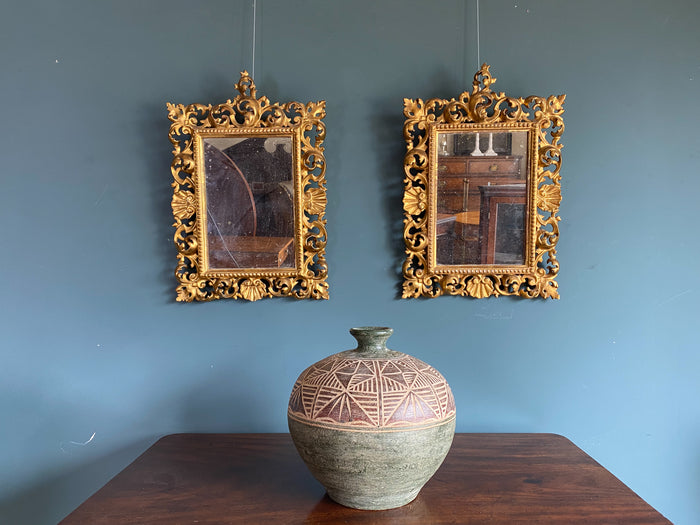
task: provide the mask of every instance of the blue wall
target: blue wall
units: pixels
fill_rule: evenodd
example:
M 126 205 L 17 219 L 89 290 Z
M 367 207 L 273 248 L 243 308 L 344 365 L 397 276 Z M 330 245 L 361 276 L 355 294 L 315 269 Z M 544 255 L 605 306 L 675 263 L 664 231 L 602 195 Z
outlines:
M 560 254 L 560 301 L 442 299 L 400 300 L 403 97 L 451 97 L 468 88 L 477 67 L 475 1 L 258 1 L 255 81 L 272 100 L 327 100 L 328 225 L 329 301 L 273 300 L 176 305 L 170 201 L 170 148 L 165 103 L 219 102 L 233 96 L 240 69 L 251 67 L 251 1 L 4 1 L 0 35 L 0 61 L 4 148 L 0 216 L 5 244 L 0 382 L 0 523 L 52 523 L 63 517 L 158 438 L 172 432 L 286 432 L 285 408 L 293 380 L 310 362 L 353 345 L 348 327 L 376 323 L 396 328 L 389 345 L 430 362 L 450 380 L 458 405 L 458 432 L 556 432 L 570 438 L 675 523 L 700 523 L 700 355 L 697 341 L 699 152 L 700 12 L 697 1 L 481 1 L 481 59 L 491 63 L 498 89 L 514 95 L 566 93 Z

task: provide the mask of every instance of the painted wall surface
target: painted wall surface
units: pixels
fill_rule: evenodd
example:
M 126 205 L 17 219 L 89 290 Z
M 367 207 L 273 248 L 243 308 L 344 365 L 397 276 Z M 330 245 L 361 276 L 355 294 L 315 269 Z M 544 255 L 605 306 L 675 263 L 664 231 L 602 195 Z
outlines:
M 567 436 L 676 524 L 700 524 L 700 354 L 697 341 L 700 198 L 699 164 L 700 6 L 696 1 L 483 1 L 480 7 L 480 56 L 492 65 L 498 89 L 515 96 L 566 94 L 559 280 L 562 300 L 469 299 L 400 300 L 403 97 L 451 97 L 470 87 L 477 64 L 475 2 L 258 0 L 255 77 L 259 90 L 275 101 L 326 99 L 330 301 L 265 300 L 257 302 L 175 303 L 168 131 L 165 103 L 220 102 L 232 96 L 241 69 L 251 68 L 252 12 L 251 1 L 44 1 L 4 2 L 0 24 L 0 88 L 3 120 L 2 203 L 0 210 L 4 247 L 0 366 L 0 523 L 55 524 L 162 435 L 177 432 L 286 432 L 286 404 L 294 379 L 309 363 L 353 345 L 350 326 L 377 324 L 395 327 L 390 346 L 430 362 L 450 380 L 458 405 L 458 432 L 554 432 Z

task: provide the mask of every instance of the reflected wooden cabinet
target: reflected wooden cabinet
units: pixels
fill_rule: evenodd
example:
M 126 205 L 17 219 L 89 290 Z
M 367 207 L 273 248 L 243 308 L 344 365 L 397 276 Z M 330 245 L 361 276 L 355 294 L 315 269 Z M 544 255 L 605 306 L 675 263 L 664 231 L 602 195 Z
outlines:
M 526 203 L 525 182 L 515 184 L 502 184 L 486 186 L 480 186 L 481 202 L 479 231 L 481 264 L 508 264 L 519 265 L 524 264 L 524 253 L 522 249 L 524 245 L 525 207 Z
M 524 175 L 521 168 L 521 156 L 481 157 L 465 157 L 440 157 L 438 167 L 438 189 L 442 197 L 438 205 L 438 213 L 456 213 L 468 211 L 478 211 L 480 207 L 480 195 L 479 186 L 483 186 L 495 184 L 508 184 L 524 182 Z
M 524 195 L 525 172 L 523 156 L 517 155 L 503 155 L 486 157 L 470 156 L 438 156 L 437 179 L 438 204 L 437 209 L 439 221 L 446 225 L 454 217 L 454 230 L 438 228 L 437 236 L 452 235 L 453 239 L 442 237 L 446 241 L 438 243 L 437 264 L 484 264 L 488 242 L 479 235 L 489 230 L 480 225 L 486 215 L 481 212 L 483 187 L 518 184 L 522 186 Z M 493 265 L 493 254 L 487 259 Z

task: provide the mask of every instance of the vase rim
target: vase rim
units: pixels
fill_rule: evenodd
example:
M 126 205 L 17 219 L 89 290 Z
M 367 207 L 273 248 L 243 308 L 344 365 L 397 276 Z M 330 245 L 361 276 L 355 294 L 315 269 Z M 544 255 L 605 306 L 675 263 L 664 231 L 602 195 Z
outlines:
M 349 330 L 351 334 L 363 334 L 367 333 L 382 334 L 387 334 L 391 335 L 393 333 L 393 329 L 389 327 L 381 326 L 363 326 L 361 327 L 354 327 Z

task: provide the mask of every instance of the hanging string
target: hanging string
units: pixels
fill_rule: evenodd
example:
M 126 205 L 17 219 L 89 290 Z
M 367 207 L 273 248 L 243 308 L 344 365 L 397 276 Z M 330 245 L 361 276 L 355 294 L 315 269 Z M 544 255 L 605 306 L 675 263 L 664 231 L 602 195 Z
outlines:
M 251 75 L 254 80 L 255 78 L 255 60 L 256 38 L 256 20 L 257 4 L 257 0 L 253 0 L 253 16 L 252 39 L 252 58 Z
M 479 0 L 476 0 L 476 14 L 477 26 L 476 30 L 477 40 L 477 71 L 481 67 L 480 50 L 480 15 Z

